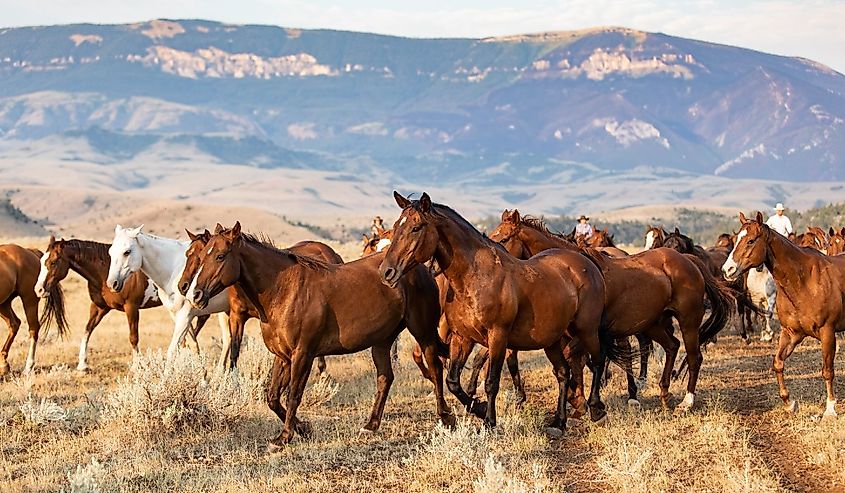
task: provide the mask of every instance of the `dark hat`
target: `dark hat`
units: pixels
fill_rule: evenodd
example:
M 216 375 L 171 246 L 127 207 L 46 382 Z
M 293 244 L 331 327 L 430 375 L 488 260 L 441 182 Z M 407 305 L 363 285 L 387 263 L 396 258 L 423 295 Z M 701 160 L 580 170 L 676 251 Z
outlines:
M 577 220 L 580 221 L 583 219 L 589 221 L 590 219 L 589 217 L 582 214 Z

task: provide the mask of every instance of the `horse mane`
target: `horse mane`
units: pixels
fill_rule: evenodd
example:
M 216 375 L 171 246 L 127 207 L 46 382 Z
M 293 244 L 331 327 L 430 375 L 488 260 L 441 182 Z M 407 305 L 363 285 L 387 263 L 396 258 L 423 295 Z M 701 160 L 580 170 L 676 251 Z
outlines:
M 550 230 L 545 222 L 542 218 L 537 218 L 529 215 L 521 217 L 521 224 L 527 226 L 540 232 L 559 239 L 567 242 L 572 243 L 564 234 Z
M 297 264 L 312 270 L 328 270 L 329 267 L 327 263 L 311 257 L 298 254 L 288 249 L 277 247 L 271 238 L 262 233 L 255 234 L 247 233 L 241 233 L 241 238 L 249 244 L 271 252 L 287 256 L 296 262 Z
M 465 218 L 448 206 L 436 203 L 431 204 L 430 212 L 450 219 L 460 225 L 470 233 L 475 235 L 482 240 L 482 242 L 497 249 L 501 252 L 508 253 L 504 246 L 489 239 L 487 235 L 480 232 L 468 221 Z M 423 213 L 419 205 L 419 201 L 415 201 L 411 204 L 418 212 Z
M 108 250 L 110 246 L 109 244 L 86 240 L 76 239 L 72 239 L 68 240 L 61 240 L 65 249 L 70 248 L 84 260 L 95 262 L 110 258 Z

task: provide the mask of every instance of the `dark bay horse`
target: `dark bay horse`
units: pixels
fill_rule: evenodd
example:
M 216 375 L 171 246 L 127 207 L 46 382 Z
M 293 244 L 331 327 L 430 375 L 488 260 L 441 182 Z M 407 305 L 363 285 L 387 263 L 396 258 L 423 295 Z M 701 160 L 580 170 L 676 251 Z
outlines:
M 75 239 L 67 240 L 57 240 L 51 235 L 47 249 L 41 260 L 41 267 L 35 291 L 38 296 L 49 299 L 50 294 L 68 274 L 71 269 L 86 280 L 91 301 L 85 335 L 81 339 L 77 370 L 84 371 L 88 369 L 87 359 L 88 345 L 92 333 L 109 311 L 115 309 L 125 312 L 129 328 L 129 340 L 134 352 L 137 352 L 139 339 L 139 309 L 161 306 L 156 286 L 142 273 L 138 272 L 131 275 L 121 291 L 115 292 L 108 288 L 105 281 L 108 274 L 110 259 L 108 252 L 109 244 Z M 208 316 L 198 319 L 197 332 L 203 326 Z
M 718 333 L 728 321 L 733 302 L 730 291 L 696 264 L 697 258 L 680 254 L 670 249 L 659 248 L 622 258 L 613 258 L 593 252 L 593 256 L 600 267 L 605 280 L 607 295 L 604 317 L 610 335 L 616 338 L 626 338 L 632 335 L 644 335 L 659 343 L 666 351 L 665 365 L 660 383 L 662 404 L 668 408 L 670 379 L 680 343 L 674 336 L 673 317 L 678 321 L 690 369 L 687 393 L 677 410 L 684 411 L 692 407 L 702 358 L 700 347 Z M 499 241 L 518 258 L 528 258 L 548 249 L 556 248 L 573 249 L 572 245 L 549 231 L 541 221 L 521 217 L 517 210 L 503 212 L 502 221 L 490 238 Z M 637 400 L 637 385 L 630 371 L 630 361 L 627 361 L 629 402 Z M 711 315 L 705 321 L 703 301 L 706 295 L 712 306 Z
M 63 293 L 61 287 L 57 285 L 52 287 L 45 301 L 45 306 L 40 317 L 38 313 L 39 298 L 34 291 L 40 270 L 42 253 L 34 249 L 28 249 L 12 244 L 0 245 L 0 317 L 8 324 L 9 334 L 0 353 L 0 375 L 8 373 L 10 369 L 7 359 L 9 351 L 21 324 L 12 307 L 12 303 L 16 297 L 21 299 L 26 317 L 30 338 L 29 350 L 23 372 L 28 373 L 34 368 L 36 348 L 42 326 L 49 328 L 50 324 L 55 321 L 60 335 L 64 336 L 67 330 Z
M 241 231 L 239 222 L 232 229 L 213 235 L 201 251 L 194 291 L 188 293 L 189 300 L 200 308 L 228 287 L 236 284 L 258 313 L 265 344 L 276 356 L 267 393 L 268 405 L 284 423 L 283 431 L 270 444 L 271 452 L 287 444 L 295 432 L 308 436 L 311 426 L 295 418 L 315 356 L 350 354 L 370 348 L 377 371 L 377 391 L 370 419 L 362 430 L 374 431 L 379 428 L 387 396 L 394 377 L 389 354 L 392 343 L 406 326 L 421 347 L 434 383 L 437 414 L 449 427 L 456 422 L 443 397 L 442 364 L 438 356 L 446 356 L 447 349 L 436 333 L 440 311 L 437 286 L 425 266 L 414 268 L 393 289 L 382 283 L 378 268 L 385 254 L 377 254 L 340 265 L 329 264 L 282 249 Z M 279 400 L 286 387 L 288 391 L 286 411 Z
M 458 400 L 491 428 L 496 425 L 496 401 L 501 373 L 507 349 L 527 350 L 544 349 L 553 366 L 559 388 L 558 403 L 551 426 L 561 428 L 565 426 L 567 392 L 570 370 L 578 388 L 583 388 L 583 375 L 578 364 L 586 350 L 594 370 L 592 391 L 589 402 L 593 421 L 606 419 L 606 412 L 600 398 L 601 371 L 606 357 L 620 359 L 614 340 L 600 342 L 600 326 L 604 303 L 604 282 L 600 271 L 590 259 L 580 253 L 564 250 L 551 250 L 525 261 L 515 259 L 500 245 L 490 240 L 452 209 L 432 202 L 426 193 L 413 202 L 394 191 L 394 197 L 402 212 L 394 227 L 394 239 L 379 268 L 384 283 L 394 287 L 422 264 L 434 258 L 449 282 L 451 293 L 445 300 L 445 313 L 452 336 L 447 384 Z M 473 344 L 481 344 L 489 348 L 490 364 L 485 384 L 487 404 L 475 402 L 461 387 L 460 376 Z
M 762 214 L 758 211 L 754 220 L 749 220 L 740 212 L 739 217 L 741 228 L 737 238 L 736 246 L 723 267 L 725 278 L 735 279 L 750 269 L 764 264 L 771 273 L 777 286 L 778 295 L 776 309 L 782 328 L 773 364 L 783 402 L 788 411 L 796 412 L 798 407 L 797 401 L 791 400 L 784 378 L 785 361 L 806 337 L 813 337 L 821 342 L 822 358 L 822 375 L 827 389 L 826 417 L 836 417 L 835 405 L 836 401 L 833 385 L 836 342 L 835 333 L 845 330 L 845 256 L 827 256 L 811 249 L 799 247 L 771 229 L 764 223 Z
M 236 285 L 228 289 L 229 301 L 229 329 L 230 335 L 228 353 L 228 362 L 230 370 L 236 368 L 245 327 L 246 321 L 251 318 L 259 318 L 258 312 L 251 304 L 243 293 L 239 293 L 239 287 Z M 199 267 L 200 254 L 210 239 L 212 235 L 207 229 L 203 232 L 196 234 L 186 230 L 191 243 L 186 253 L 186 264 L 178 283 L 180 293 L 185 296 Z M 301 241 L 288 248 L 291 252 L 304 256 L 313 258 L 329 264 L 342 264 L 343 260 L 332 248 L 323 243 L 315 241 Z M 316 360 L 317 369 L 320 374 L 326 370 L 326 362 L 324 356 L 318 356 Z M 225 229 L 218 223 L 214 233 L 220 233 Z

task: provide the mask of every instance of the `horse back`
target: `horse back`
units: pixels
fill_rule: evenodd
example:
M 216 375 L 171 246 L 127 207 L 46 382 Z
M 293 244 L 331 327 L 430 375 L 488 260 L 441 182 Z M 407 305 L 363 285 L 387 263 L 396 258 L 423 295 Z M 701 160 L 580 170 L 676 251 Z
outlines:
M 308 240 L 297 242 L 288 249 L 300 255 L 306 256 L 332 264 L 342 264 L 343 260 L 331 247 L 321 242 Z
M 40 257 L 35 251 L 13 244 L 0 245 L 0 292 L 5 293 L 7 298 L 12 292 L 22 293 L 28 291 L 33 291 L 40 271 Z

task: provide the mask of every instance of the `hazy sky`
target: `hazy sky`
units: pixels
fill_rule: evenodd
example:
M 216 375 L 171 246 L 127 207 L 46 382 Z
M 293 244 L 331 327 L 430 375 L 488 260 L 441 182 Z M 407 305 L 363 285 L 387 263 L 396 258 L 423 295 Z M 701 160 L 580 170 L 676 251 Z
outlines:
M 271 24 L 289 27 L 342 29 L 417 37 L 475 37 L 615 25 L 740 46 L 778 54 L 811 58 L 845 73 L 845 0 L 749 0 L 630 0 L 626 1 L 586 0 L 560 1 L 528 0 L 506 2 L 501 0 L 428 1 L 362 0 L 340 2 L 325 0 L 74 0 L 0 0 L 0 26 L 15 26 L 61 24 L 82 22 L 103 23 L 121 23 L 158 18 L 199 18 L 226 22 Z

